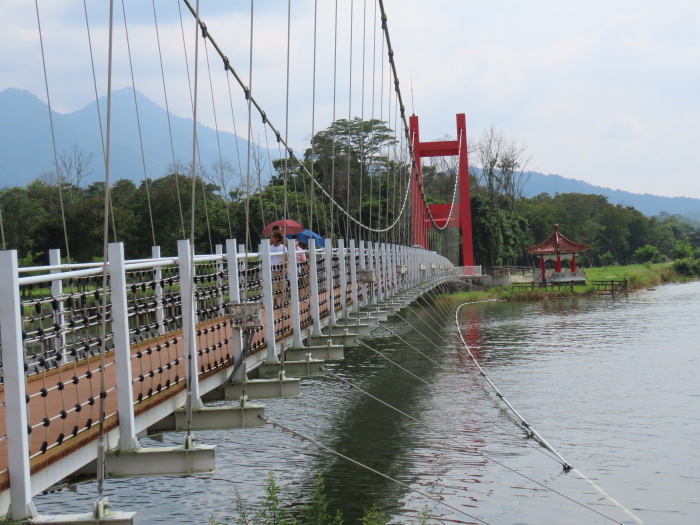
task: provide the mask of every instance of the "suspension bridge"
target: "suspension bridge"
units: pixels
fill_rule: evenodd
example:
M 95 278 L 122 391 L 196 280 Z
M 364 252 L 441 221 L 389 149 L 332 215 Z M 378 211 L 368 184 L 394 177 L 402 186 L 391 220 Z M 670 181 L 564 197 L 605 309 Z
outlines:
M 136 93 L 134 61 L 141 51 L 130 40 L 127 1 L 109 3 L 108 68 L 103 84 L 98 83 L 86 3 L 85 22 L 96 100 L 101 89 L 106 93 L 106 113 L 96 112 L 105 171 L 102 255 L 99 262 L 76 262 L 70 257 L 71 235 L 66 223 L 62 193 L 66 174 L 61 172 L 51 105 L 52 90 L 42 28 L 43 2 L 34 2 L 40 53 L 36 66 L 43 69 L 63 230 L 45 265 L 20 267 L 17 251 L 4 243 L 0 258 L 0 514 L 10 521 L 33 523 L 134 523 L 134 513 L 113 508 L 102 492 L 106 478 L 206 474 L 216 470 L 216 446 L 197 441 L 195 432 L 216 429 L 243 429 L 270 424 L 309 439 L 267 415 L 261 399 L 300 396 L 300 378 L 325 373 L 324 362 L 341 359 L 379 324 L 434 290 L 453 291 L 456 283 L 481 276 L 472 245 L 466 116 L 456 114 L 455 140 L 421 141 L 418 116 L 407 114 L 384 1 L 313 3 L 311 47 L 303 52 L 310 69 L 304 93 L 313 100 L 308 123 L 290 120 L 291 55 L 299 52 L 291 28 L 292 1 L 287 1 L 287 39 L 282 45 L 286 77 L 275 97 L 284 101 L 283 115 L 269 112 L 254 82 L 254 28 L 260 23 L 254 0 L 245 18 L 250 34 L 236 36 L 234 49 L 226 49 L 225 30 L 217 33 L 198 3 L 176 1 L 192 130 L 190 218 L 179 191 L 169 211 L 178 218 L 180 238 L 173 246 L 158 245 L 138 102 L 134 99 L 153 247 L 149 256 L 128 259 L 119 238 L 110 190 L 112 72 L 119 57 L 114 53 L 115 7 L 122 12 L 125 63 L 130 87 Z M 220 177 L 229 235 L 213 234 L 208 209 L 195 206 L 203 169 L 197 123 L 209 88 L 220 169 L 233 154 L 240 171 L 240 189 L 246 212 L 240 224 L 232 224 L 225 175 Z M 70 487 L 86 481 L 98 481 L 92 508 L 80 515 L 38 515 L 33 500 L 40 493 Z M 277 144 L 276 177 L 283 189 L 280 200 L 263 211 L 261 169 L 256 170 L 256 136 Z M 424 160 L 450 159 L 441 169 L 450 175 L 450 196 L 444 204 L 430 204 L 425 185 Z M 223 112 L 217 109 L 217 86 L 222 87 L 232 126 L 245 122 L 247 140 L 233 153 L 221 148 Z M 153 0 L 153 32 L 157 45 L 165 109 L 173 90 L 164 68 L 172 49 L 161 45 L 163 8 Z M 287 252 L 259 237 L 255 229 L 272 219 L 279 219 Z M 139 439 L 174 432 L 183 437 L 180 446 L 142 446 Z M 289 137 L 293 128 L 311 129 L 311 147 L 300 155 Z M 525 434 L 536 437 L 567 472 L 571 466 L 516 412 Z M 297 248 L 290 219 L 301 218 L 310 231 L 308 247 Z M 172 167 L 180 165 L 168 120 Z M 196 216 L 206 216 L 207 232 L 195 231 Z M 341 68 L 346 70 L 345 101 L 340 101 Z M 348 39 L 345 59 L 339 59 L 339 37 Z M 304 204 L 288 202 L 303 184 Z M 250 203 L 260 198 L 261 217 L 254 217 Z M 379 122 L 386 137 L 372 143 Z M 333 86 L 322 103 L 320 85 Z M 452 509 L 481 523 L 487 523 L 461 509 Z M 352 123 L 366 133 L 352 136 Z M 319 122 L 332 126 L 317 134 Z M 247 65 L 239 48 L 248 48 Z M 318 41 L 326 28 L 329 41 Z M 218 57 L 223 68 L 211 67 Z
M 320 373 L 324 360 L 336 360 L 381 321 L 447 281 L 481 274 L 472 254 L 465 117 L 458 114 L 456 141 L 420 142 L 417 117 L 406 116 L 383 2 L 375 2 L 372 24 L 366 23 L 370 7 L 363 5 L 362 108 L 364 114 L 365 44 L 374 36 L 373 71 L 390 89 L 371 88 L 373 107 L 375 96 L 389 107 L 367 119 L 394 119 L 394 136 L 376 163 L 360 163 L 360 190 L 351 186 L 350 154 L 335 159 L 324 181 L 313 162 L 299 157 L 289 142 L 288 110 L 283 133 L 252 89 L 254 2 L 250 4 L 250 70 L 247 84 L 206 23 L 206 13 L 186 0 L 178 4 L 193 122 L 198 122 L 201 45 L 209 68 L 211 55 L 221 59 L 230 97 L 232 84 L 238 83 L 243 103 L 240 120 L 247 120 L 247 162 L 238 161 L 247 203 L 251 198 L 251 149 L 257 112 L 265 131 L 274 135 L 284 162 L 284 202 L 275 204 L 274 215 L 285 218 L 296 215 L 287 202 L 287 181 L 292 169 L 308 183 L 308 202 L 320 197 L 322 208 L 306 213 L 311 226 L 324 224 L 327 237 L 319 248 L 313 238 L 301 252 L 289 238 L 284 262 L 274 259 L 267 239 L 252 247 L 249 233 L 241 245 L 229 237 L 210 254 L 194 253 L 195 185 L 199 143 L 195 126 L 192 141 L 192 201 L 189 239 L 177 241 L 177 254 L 161 255 L 161 247 L 153 246 L 151 256 L 127 261 L 123 242 L 107 242 L 110 214 L 110 132 L 115 2 L 109 4 L 109 55 L 106 115 L 98 114 L 105 166 L 105 239 L 102 263 L 82 263 L 70 261 L 71 233 L 63 219 L 64 251 L 52 249 L 48 266 L 19 267 L 17 252 L 9 247 L 0 253 L 0 324 L 2 351 L 0 402 L 0 514 L 13 521 L 80 523 L 133 523 L 133 514 L 112 509 L 101 493 L 105 478 L 158 475 L 194 475 L 215 470 L 215 446 L 197 443 L 193 432 L 206 429 L 241 428 L 265 425 L 265 407 L 254 399 L 299 396 L 301 377 Z M 97 480 L 99 493 L 90 512 L 79 516 L 37 516 L 32 498 L 39 493 L 74 485 L 86 480 Z M 439 156 L 457 158 L 451 204 L 429 207 L 423 187 L 422 158 Z M 34 3 L 44 76 L 59 193 L 62 185 L 51 105 L 52 85 L 48 77 L 40 2 Z M 139 438 L 166 432 L 184 432 L 183 445 L 176 447 L 140 447 Z M 132 86 L 136 90 L 132 58 L 140 51 L 129 42 L 126 3 L 121 2 Z M 183 13 L 191 15 L 197 37 L 186 43 Z M 353 19 L 361 15 L 350 5 L 350 72 L 352 68 Z M 395 195 L 381 207 L 382 175 L 385 194 L 393 181 Z M 377 195 L 379 209 L 362 214 L 363 204 Z M 315 94 L 317 42 L 314 32 L 314 78 L 310 88 Z M 347 100 L 348 122 L 354 118 L 351 94 Z M 178 202 L 182 233 L 186 233 L 182 202 Z M 287 83 L 292 38 L 287 36 Z M 154 29 L 158 32 L 158 9 L 153 2 Z M 463 248 L 452 231 L 461 227 Z M 339 7 L 334 12 L 337 47 Z M 247 233 L 253 226 L 248 211 L 245 227 Z M 169 94 L 162 76 L 166 108 Z M 334 101 L 333 121 L 341 106 Z M 214 100 L 211 68 L 207 72 Z M 96 96 L 99 87 L 92 62 Z M 87 6 L 84 19 L 90 36 Z M 356 80 L 350 73 L 348 91 Z M 94 43 L 89 35 L 91 58 Z

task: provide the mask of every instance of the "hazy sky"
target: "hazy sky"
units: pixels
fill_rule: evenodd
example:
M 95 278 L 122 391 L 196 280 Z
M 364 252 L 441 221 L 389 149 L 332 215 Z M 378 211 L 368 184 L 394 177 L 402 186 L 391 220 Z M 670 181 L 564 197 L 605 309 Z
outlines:
M 455 135 L 455 113 L 466 113 L 470 138 L 476 138 L 487 126 L 496 125 L 508 136 L 527 145 L 531 169 L 634 192 L 700 198 L 700 2 L 687 0 L 658 1 L 630 0 L 545 1 L 385 0 L 390 34 L 407 112 L 419 114 L 423 141 Z M 312 101 L 314 0 L 292 0 L 288 134 L 292 146 L 301 151 L 308 143 L 314 115 L 315 131 L 327 127 L 334 117 L 362 116 L 389 120 L 388 108 L 396 108 L 378 60 L 387 56 L 374 29 L 375 0 L 355 0 L 352 18 L 349 0 L 339 0 L 334 107 L 334 1 L 318 0 L 315 110 Z M 158 104 L 179 115 L 192 117 L 179 13 L 175 1 L 155 0 L 159 32 L 155 31 L 153 7 L 149 0 L 124 0 L 136 88 Z M 75 111 L 95 99 L 83 2 L 76 0 L 38 0 L 52 107 L 59 112 Z M 287 1 L 259 0 L 255 3 L 252 92 L 272 121 L 286 135 Z M 0 90 L 11 87 L 25 88 L 46 101 L 46 95 L 34 2 L 4 0 L 0 6 Z M 238 133 L 244 136 L 247 114 L 241 88 L 231 79 L 231 100 L 221 61 L 209 50 L 212 90 L 204 50 L 200 43 L 198 116 L 205 124 L 218 127 L 233 132 L 232 107 Z M 250 1 L 200 0 L 201 17 L 244 81 L 249 83 Z M 108 0 L 87 0 L 98 93 L 106 94 Z M 115 1 L 114 90 L 131 85 L 121 1 Z M 194 21 L 183 6 L 184 34 L 191 76 L 194 70 Z M 164 91 L 156 37 L 160 38 L 166 87 Z M 254 133 L 262 143 L 267 139 L 256 115 Z M 352 63 L 350 67 L 350 22 L 352 22 Z

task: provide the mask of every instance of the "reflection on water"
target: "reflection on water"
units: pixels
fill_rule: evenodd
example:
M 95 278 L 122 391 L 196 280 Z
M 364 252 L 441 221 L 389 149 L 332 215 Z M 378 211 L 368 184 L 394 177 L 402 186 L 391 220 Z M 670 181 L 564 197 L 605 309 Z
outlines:
M 700 337 L 700 282 L 617 297 L 565 299 L 533 303 L 486 303 L 466 307 L 461 322 L 465 337 L 490 377 L 520 412 L 568 461 L 648 523 L 692 524 L 700 514 L 700 453 L 695 445 L 700 428 L 697 341 Z M 346 351 L 345 361 L 328 365 L 331 370 L 377 397 L 449 435 L 449 439 L 414 422 L 330 377 L 303 380 L 301 399 L 267 401 L 267 415 L 341 453 L 491 523 L 522 524 L 565 523 L 569 524 L 612 523 L 589 509 L 593 509 L 624 523 L 636 523 L 572 472 L 566 474 L 531 441 L 525 443 L 516 424 L 488 390 L 456 343 L 457 337 L 447 312 L 436 310 L 402 314 L 411 326 L 394 317 L 387 326 L 439 364 L 430 362 L 384 329 L 364 341 L 441 390 L 436 392 L 363 347 Z M 309 492 L 316 473 L 324 476 L 331 509 L 341 509 L 348 523 L 358 523 L 364 509 L 376 504 L 392 514 L 394 523 L 408 522 L 425 504 L 446 522 L 471 523 L 471 519 L 269 426 L 261 429 L 197 432 L 199 443 L 216 444 L 218 471 L 213 475 L 188 478 L 156 478 L 107 481 L 107 493 L 115 509 L 138 511 L 137 523 L 205 523 L 212 513 L 221 518 L 233 515 L 233 487 L 251 502 L 258 502 L 268 470 L 273 470 L 293 503 Z M 66 492 L 36 499 L 40 512 L 87 512 L 96 492 L 92 483 L 75 495 Z M 576 504 L 512 472 L 509 468 L 574 499 Z M 165 444 L 180 444 L 182 434 L 170 434 Z M 484 455 L 498 460 L 508 469 L 486 459 Z

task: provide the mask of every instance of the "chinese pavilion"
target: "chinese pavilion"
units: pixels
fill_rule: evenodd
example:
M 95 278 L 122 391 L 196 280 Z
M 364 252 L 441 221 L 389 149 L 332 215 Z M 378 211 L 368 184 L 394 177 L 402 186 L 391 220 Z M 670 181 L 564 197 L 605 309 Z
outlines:
M 555 224 L 553 234 L 540 244 L 532 246 L 526 248 L 526 252 L 540 257 L 540 272 L 533 272 L 533 281 L 543 284 L 561 282 L 586 282 L 585 274 L 583 270 L 577 269 L 576 262 L 576 254 L 589 249 L 589 245 L 571 241 L 562 235 L 558 230 L 558 225 Z M 554 270 L 547 270 L 545 261 L 554 259 Z M 562 257 L 566 260 L 570 258 L 569 270 L 562 269 Z

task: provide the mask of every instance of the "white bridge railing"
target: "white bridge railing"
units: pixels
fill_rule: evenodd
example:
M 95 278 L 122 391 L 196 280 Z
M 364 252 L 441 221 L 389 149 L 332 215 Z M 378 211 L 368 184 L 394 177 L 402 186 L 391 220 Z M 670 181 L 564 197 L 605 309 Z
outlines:
M 110 244 L 105 289 L 102 263 L 62 264 L 59 250 L 51 250 L 49 266 L 18 268 L 16 251 L 0 251 L 0 421 L 0 513 L 19 520 L 33 517 L 32 496 L 53 486 L 96 457 L 79 451 L 81 447 L 94 442 L 94 427 L 100 419 L 99 402 L 104 400 L 108 447 L 117 450 L 139 449 L 137 435 L 185 403 L 185 393 L 190 390 L 193 407 L 202 407 L 201 395 L 220 384 L 242 352 L 241 330 L 230 325 L 226 313 L 227 303 L 259 302 L 263 319 L 251 332 L 247 369 L 277 361 L 286 347 L 302 345 L 304 339 L 365 308 L 375 308 L 408 290 L 424 291 L 445 278 L 480 274 L 480 267 L 456 267 L 434 252 L 381 243 L 326 241 L 326 248 L 297 253 L 290 240 L 286 265 L 272 266 L 268 242 L 262 242 L 257 253 L 247 253 L 231 239 L 214 254 L 193 255 L 188 241 L 179 241 L 177 256 L 163 257 L 155 246 L 149 259 L 125 261 L 122 243 Z M 149 400 L 165 396 L 170 401 L 161 408 Z M 99 357 L 103 343 L 107 352 L 103 369 Z

